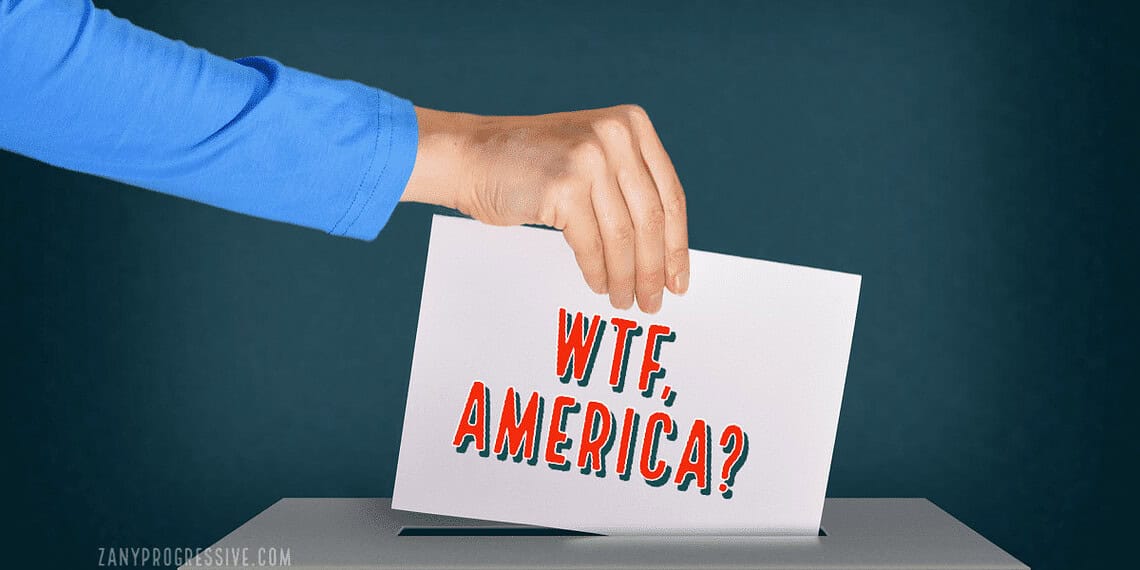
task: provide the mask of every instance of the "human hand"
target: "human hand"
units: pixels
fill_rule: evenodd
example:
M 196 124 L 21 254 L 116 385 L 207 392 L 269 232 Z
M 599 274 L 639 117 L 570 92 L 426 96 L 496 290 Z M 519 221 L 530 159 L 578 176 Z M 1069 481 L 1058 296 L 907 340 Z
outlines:
M 495 225 L 541 224 L 562 230 L 589 287 L 599 294 L 608 293 L 612 306 L 628 310 L 636 300 L 642 312 L 653 313 L 661 308 L 663 288 L 682 295 L 689 284 L 687 218 L 684 193 L 673 166 L 646 113 L 634 104 L 608 108 L 533 116 L 481 116 L 416 108 L 420 142 L 414 170 L 401 200 L 429 203 L 456 209 L 480 221 Z

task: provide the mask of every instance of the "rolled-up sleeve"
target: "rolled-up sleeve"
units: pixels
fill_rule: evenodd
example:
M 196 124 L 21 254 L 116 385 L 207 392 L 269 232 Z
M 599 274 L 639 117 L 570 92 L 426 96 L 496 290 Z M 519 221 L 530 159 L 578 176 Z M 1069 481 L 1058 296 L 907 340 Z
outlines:
M 392 213 L 411 174 L 416 157 L 417 123 L 412 103 L 377 88 L 300 71 L 263 56 L 229 60 L 137 27 L 83 0 L 0 0 L 0 148 L 56 165 L 242 213 L 360 239 L 374 239 Z

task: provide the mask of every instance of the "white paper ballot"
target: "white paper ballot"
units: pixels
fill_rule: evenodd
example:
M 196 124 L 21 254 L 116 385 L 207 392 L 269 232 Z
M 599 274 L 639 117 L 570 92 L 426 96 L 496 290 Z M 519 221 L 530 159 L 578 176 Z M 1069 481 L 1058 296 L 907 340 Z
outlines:
M 820 523 L 855 320 L 861 278 L 856 275 L 697 251 L 691 253 L 691 287 L 685 297 L 667 295 L 659 314 L 616 310 L 586 287 L 570 249 L 559 232 L 532 228 L 500 228 L 438 215 L 433 221 L 393 502 L 398 509 L 607 534 L 817 534 Z

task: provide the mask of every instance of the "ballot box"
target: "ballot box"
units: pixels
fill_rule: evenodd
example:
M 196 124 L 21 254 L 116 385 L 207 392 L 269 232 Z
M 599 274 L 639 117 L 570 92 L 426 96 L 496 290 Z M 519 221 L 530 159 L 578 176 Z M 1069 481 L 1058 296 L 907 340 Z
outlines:
M 1026 569 L 1024 565 L 926 499 L 826 499 L 819 536 L 602 536 L 530 526 L 499 523 L 394 510 L 389 499 L 339 499 L 291 498 L 280 500 L 201 553 L 214 568 L 279 565 L 307 569 L 375 569 L 548 568 L 569 569 L 806 568 L 831 569 Z M 181 568 L 197 568 L 206 560 L 189 562 Z

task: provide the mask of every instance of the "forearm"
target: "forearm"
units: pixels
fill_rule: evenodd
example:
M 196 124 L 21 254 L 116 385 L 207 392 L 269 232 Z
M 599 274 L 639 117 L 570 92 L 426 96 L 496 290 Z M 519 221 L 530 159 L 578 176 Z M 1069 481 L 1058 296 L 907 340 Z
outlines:
M 460 189 L 471 185 L 472 167 L 469 160 L 473 145 L 470 134 L 478 116 L 415 107 L 418 127 L 418 146 L 415 166 L 400 201 L 426 203 L 456 209 L 460 206 L 456 195 Z
M 60 166 L 109 178 L 252 215 L 320 229 L 333 234 L 370 239 L 380 230 L 400 197 L 415 162 L 417 127 L 412 104 L 382 91 L 348 81 L 336 81 L 292 69 L 264 57 L 230 61 L 136 27 L 82 0 L 0 2 L 0 147 Z

